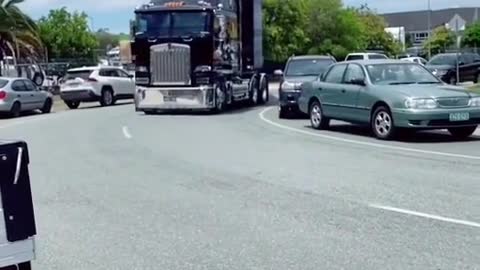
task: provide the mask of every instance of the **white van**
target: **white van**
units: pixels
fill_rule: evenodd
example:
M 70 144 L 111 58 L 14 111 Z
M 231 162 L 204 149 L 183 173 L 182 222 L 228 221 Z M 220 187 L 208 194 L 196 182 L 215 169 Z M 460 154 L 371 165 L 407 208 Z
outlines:
M 385 54 L 377 53 L 351 53 L 350 55 L 349 53 L 345 59 L 345 61 L 359 60 L 364 60 L 383 59 L 389 59 Z

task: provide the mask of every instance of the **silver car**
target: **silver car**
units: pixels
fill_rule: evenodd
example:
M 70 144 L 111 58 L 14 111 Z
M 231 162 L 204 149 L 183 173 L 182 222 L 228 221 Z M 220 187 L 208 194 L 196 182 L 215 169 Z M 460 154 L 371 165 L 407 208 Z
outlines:
M 31 80 L 24 78 L 16 78 L 0 77 L 0 113 L 7 113 L 14 117 L 18 117 L 21 112 L 39 110 L 43 113 L 50 113 L 52 108 L 53 101 L 51 93 L 39 89 Z

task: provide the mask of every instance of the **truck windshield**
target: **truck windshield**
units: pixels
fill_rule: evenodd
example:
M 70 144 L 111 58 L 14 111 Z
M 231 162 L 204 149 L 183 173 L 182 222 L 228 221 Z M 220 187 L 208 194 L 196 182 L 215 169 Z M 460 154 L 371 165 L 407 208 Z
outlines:
M 137 35 L 140 34 L 157 37 L 192 35 L 203 32 L 210 32 L 211 23 L 210 22 L 210 13 L 205 11 L 183 11 L 179 12 L 169 12 L 141 13 L 137 14 Z

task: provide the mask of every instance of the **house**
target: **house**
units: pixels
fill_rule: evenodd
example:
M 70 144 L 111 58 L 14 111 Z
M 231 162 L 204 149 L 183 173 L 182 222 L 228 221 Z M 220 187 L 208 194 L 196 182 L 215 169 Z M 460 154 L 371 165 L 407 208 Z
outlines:
M 465 8 L 454 8 L 438 10 L 428 10 L 392 13 L 382 14 L 386 21 L 389 27 L 404 27 L 407 38 L 410 39 L 414 46 L 421 46 L 428 38 L 431 33 L 436 27 L 444 25 L 454 31 L 458 28 L 459 32 L 464 30 L 466 26 L 475 22 L 480 21 L 480 7 L 467 7 Z

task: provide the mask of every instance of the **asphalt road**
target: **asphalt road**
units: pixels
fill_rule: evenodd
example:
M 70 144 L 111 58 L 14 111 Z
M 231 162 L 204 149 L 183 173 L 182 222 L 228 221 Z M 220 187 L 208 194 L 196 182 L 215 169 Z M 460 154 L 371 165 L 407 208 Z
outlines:
M 134 112 L 132 103 L 108 108 L 92 108 L 0 121 L 0 138 L 25 139 L 30 145 L 31 174 L 38 227 L 36 269 L 327 269 L 480 269 L 480 137 L 466 142 L 453 142 L 443 133 L 426 133 L 398 142 L 380 142 L 370 137 L 363 128 L 336 123 L 331 131 L 312 131 L 304 119 L 278 120 L 276 108 L 262 107 L 237 109 L 221 115 L 184 114 L 147 116 Z

